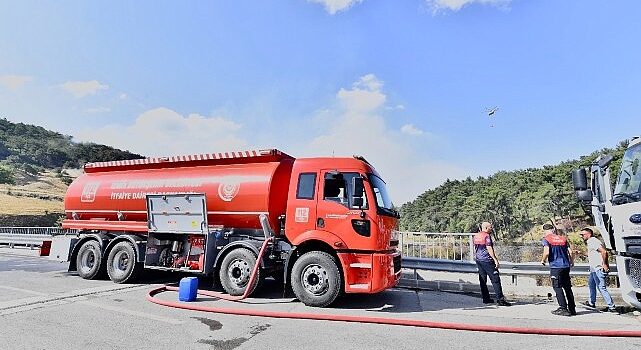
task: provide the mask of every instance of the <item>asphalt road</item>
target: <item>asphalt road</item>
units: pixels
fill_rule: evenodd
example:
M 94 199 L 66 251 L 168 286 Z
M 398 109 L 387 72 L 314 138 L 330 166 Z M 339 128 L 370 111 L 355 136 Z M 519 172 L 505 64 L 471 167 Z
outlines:
M 224 315 L 168 308 L 148 302 L 145 298 L 146 292 L 163 283 L 177 282 L 182 275 L 153 272 L 139 284 L 117 285 L 108 280 L 88 281 L 66 271 L 67 265 L 49 261 L 35 255 L 35 250 L 0 248 L 0 349 L 297 349 L 554 349 L 640 349 L 641 339 L 549 336 L 487 333 L 324 321 L 298 320 Z M 239 307 L 296 312 L 326 313 L 526 327 L 557 327 L 564 328 L 641 330 L 641 322 L 631 314 L 615 315 L 580 309 L 578 315 L 570 318 L 550 315 L 556 305 L 545 300 L 521 300 L 511 307 L 484 306 L 476 296 L 441 292 L 395 289 L 375 295 L 347 295 L 331 308 L 321 309 L 307 307 L 292 298 L 284 298 L 275 284 L 268 284 L 255 297 Z M 234 307 L 233 303 L 201 297 L 197 303 Z M 159 297 L 176 301 L 177 294 L 167 292 Z

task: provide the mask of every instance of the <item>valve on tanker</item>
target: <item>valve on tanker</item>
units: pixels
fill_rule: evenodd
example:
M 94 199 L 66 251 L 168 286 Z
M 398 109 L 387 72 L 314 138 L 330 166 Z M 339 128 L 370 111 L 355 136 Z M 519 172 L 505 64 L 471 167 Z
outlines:
M 171 253 L 170 248 L 171 247 L 165 247 L 160 251 L 158 261 L 158 266 L 165 267 L 171 267 L 173 264 L 174 259 Z
M 184 258 L 180 260 L 181 251 L 182 253 L 183 242 L 179 241 L 173 241 L 171 246 L 165 246 L 161 251 L 159 255 L 158 264 L 163 267 L 177 267 L 180 263 L 184 261 Z
M 183 250 L 184 242 L 180 241 L 174 241 L 172 244 L 171 250 L 173 259 L 173 263 L 172 263 L 171 267 L 176 268 L 182 267 L 182 266 L 185 262 L 187 260 L 187 256 L 183 256 L 182 254 Z M 191 250 L 191 246 L 190 244 L 190 248 Z
M 171 251 L 175 259 L 177 258 L 182 250 L 182 244 L 184 244 L 180 241 L 173 241 L 171 249 Z

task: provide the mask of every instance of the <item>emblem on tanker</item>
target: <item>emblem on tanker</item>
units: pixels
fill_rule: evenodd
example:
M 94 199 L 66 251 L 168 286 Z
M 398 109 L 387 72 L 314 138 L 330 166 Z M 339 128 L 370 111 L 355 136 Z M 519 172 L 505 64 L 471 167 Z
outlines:
M 224 201 L 228 202 L 232 200 L 236 196 L 238 192 L 240 187 L 240 183 L 236 181 L 231 181 L 227 181 L 221 182 L 218 188 L 218 193 L 220 198 Z
M 81 198 L 81 202 L 94 202 L 97 191 L 100 185 L 100 182 L 87 182 L 84 186 L 82 191 Z

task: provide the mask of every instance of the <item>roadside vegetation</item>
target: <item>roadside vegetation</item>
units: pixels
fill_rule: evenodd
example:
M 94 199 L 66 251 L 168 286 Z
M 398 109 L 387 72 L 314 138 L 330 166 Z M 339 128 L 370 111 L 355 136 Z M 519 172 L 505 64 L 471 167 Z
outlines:
M 83 165 L 89 162 L 144 158 L 140 155 L 99 144 L 74 142 L 71 137 L 36 126 L 11 122 L 6 119 L 0 119 L 0 226 L 53 226 L 64 212 L 63 200 L 67 187 L 80 172 Z
M 584 207 L 576 200 L 571 179 L 571 170 L 586 167 L 600 155 L 611 154 L 615 157 L 611 166 L 612 180 L 615 180 L 623 153 L 628 144 L 627 139 L 615 147 L 599 150 L 575 160 L 566 161 L 559 164 L 530 169 L 498 172 L 488 177 L 470 178 L 463 180 L 448 180 L 439 187 L 425 192 L 416 199 L 400 207 L 401 218 L 400 227 L 403 231 L 441 232 L 471 232 L 478 223 L 488 221 L 494 223 L 497 239 L 506 243 L 514 243 L 530 241 L 538 241 L 542 238 L 541 223 L 552 222 L 566 232 L 575 232 L 584 226 L 590 224 L 589 208 Z

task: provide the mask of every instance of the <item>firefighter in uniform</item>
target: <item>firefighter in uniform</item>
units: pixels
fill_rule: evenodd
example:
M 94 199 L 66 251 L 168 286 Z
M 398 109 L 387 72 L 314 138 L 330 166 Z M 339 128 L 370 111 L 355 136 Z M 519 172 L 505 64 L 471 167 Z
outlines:
M 549 260 L 550 274 L 552 286 L 555 292 L 559 308 L 551 312 L 556 315 L 567 316 L 576 315 L 575 301 L 571 287 L 570 269 L 573 264 L 573 259 L 571 250 L 566 236 L 558 235 L 554 226 L 550 224 L 546 224 L 542 226 L 545 232 L 545 236 L 542 241 L 544 250 L 541 262 L 544 266 Z
M 500 265 L 493 248 L 493 242 L 490 234 L 494 227 L 488 222 L 481 223 L 481 231 L 475 234 L 473 241 L 475 249 L 475 260 L 477 265 L 479 276 L 480 287 L 484 304 L 489 304 L 495 301 L 490 297 L 487 285 L 487 281 L 488 275 L 492 284 L 495 294 L 497 305 L 504 306 L 512 305 L 506 301 L 503 293 L 498 269 Z

